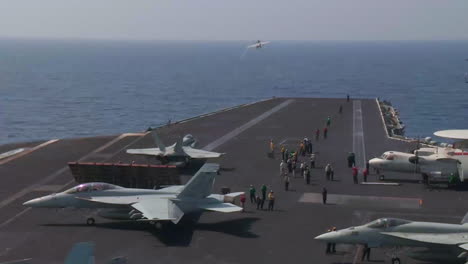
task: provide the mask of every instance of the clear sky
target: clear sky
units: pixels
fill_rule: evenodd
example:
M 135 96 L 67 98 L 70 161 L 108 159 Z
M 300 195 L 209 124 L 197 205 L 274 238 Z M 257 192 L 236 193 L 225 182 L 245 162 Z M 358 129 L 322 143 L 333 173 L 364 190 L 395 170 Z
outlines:
M 0 0 L 0 37 L 55 38 L 129 39 L 134 40 L 147 39 L 170 40 L 316 40 L 468 40 L 468 0 L 248 0 L 80 0 Z

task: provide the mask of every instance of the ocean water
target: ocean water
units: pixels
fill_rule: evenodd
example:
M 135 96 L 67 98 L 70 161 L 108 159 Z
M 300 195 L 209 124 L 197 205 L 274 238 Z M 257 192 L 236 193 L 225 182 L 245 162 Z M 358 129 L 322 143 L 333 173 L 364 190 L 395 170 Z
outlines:
M 379 98 L 390 100 L 400 111 L 400 115 L 407 128 L 407 137 L 430 136 L 435 130 L 461 128 L 467 128 L 468 100 L 467 94 L 468 84 L 464 82 L 464 73 L 468 71 L 468 42 L 273 42 L 262 49 L 245 51 L 246 42 L 115 42 L 111 41 L 9 40 L 0 40 L 0 144 L 43 139 L 78 137 L 142 131 L 148 127 L 164 123 L 169 119 L 177 120 L 231 106 L 276 96 L 299 97 L 344 97 L 348 92 L 352 97 Z

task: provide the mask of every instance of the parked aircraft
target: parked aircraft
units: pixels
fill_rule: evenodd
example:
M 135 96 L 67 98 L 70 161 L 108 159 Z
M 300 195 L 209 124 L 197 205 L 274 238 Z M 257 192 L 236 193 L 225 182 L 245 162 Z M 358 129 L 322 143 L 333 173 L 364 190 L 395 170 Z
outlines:
M 330 232 L 315 237 L 315 239 L 329 243 L 362 245 L 372 248 L 394 248 L 392 255 L 392 264 L 401 264 L 400 258 L 397 255 L 397 250 L 403 247 L 420 248 L 425 248 L 422 250 L 412 251 L 406 255 L 412 258 L 419 260 L 440 263 L 466 263 L 468 254 L 468 231 L 467 216 L 465 216 L 460 224 L 452 224 L 429 222 L 419 222 L 393 218 L 382 218 L 363 225 Z
M 371 167 L 381 170 L 415 173 L 421 173 L 425 181 L 430 180 L 449 180 L 450 177 L 457 176 L 462 183 L 465 179 L 465 175 L 468 175 L 468 152 L 466 151 L 468 147 L 468 130 L 446 130 L 434 132 L 435 136 L 460 141 L 453 143 L 454 147 L 442 147 L 422 148 L 415 150 L 413 154 L 394 151 L 387 151 L 379 158 L 370 159 L 369 163 Z
M 414 154 L 395 151 L 390 151 L 386 152 L 379 158 L 374 158 L 369 161 L 370 166 L 379 170 L 388 171 L 412 173 L 420 173 L 423 177 L 423 181 L 434 180 L 448 180 L 451 175 L 458 175 L 463 182 L 463 178 L 459 174 L 459 162 L 456 158 L 452 158 L 446 151 L 445 149 L 440 148 L 439 152 L 432 154 L 427 151 L 422 151 L 416 150 Z
M 235 198 L 244 192 L 230 193 L 225 195 L 211 194 L 212 187 L 219 168 L 219 164 L 206 163 L 189 181 L 186 185 L 173 186 L 157 190 L 125 188 L 107 183 L 87 183 L 79 185 L 63 192 L 49 195 L 31 200 L 24 203 L 28 207 L 51 208 L 101 208 L 98 214 L 102 217 L 110 219 L 125 220 L 147 221 L 153 224 L 159 221 L 172 221 L 175 225 L 180 221 L 184 214 L 206 210 L 226 213 L 242 211 L 242 208 L 233 204 Z M 91 217 L 87 219 L 87 225 L 94 225 L 95 219 Z
M 261 48 L 265 45 L 270 43 L 269 41 L 265 41 L 263 42 L 259 40 L 256 43 L 248 46 L 246 47 L 248 48 L 257 48 L 255 49 Z
M 179 140 L 174 144 L 166 147 L 156 133 L 157 132 L 152 132 L 152 135 L 157 146 L 157 148 L 129 149 L 125 151 L 129 154 L 141 155 L 150 156 L 154 156 L 161 160 L 164 164 L 173 161 L 181 161 L 188 162 L 189 159 L 203 159 L 216 158 L 220 157 L 225 154 L 223 153 L 212 152 L 194 148 L 197 142 L 192 135 L 188 134 L 184 138 Z

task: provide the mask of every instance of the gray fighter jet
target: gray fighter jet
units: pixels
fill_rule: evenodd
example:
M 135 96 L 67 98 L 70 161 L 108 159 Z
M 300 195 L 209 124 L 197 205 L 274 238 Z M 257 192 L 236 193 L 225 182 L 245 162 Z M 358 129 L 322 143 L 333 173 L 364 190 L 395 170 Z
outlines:
M 212 187 L 219 168 L 219 164 L 206 163 L 189 181 L 186 185 L 173 186 L 157 190 L 125 188 L 107 183 L 87 183 L 79 185 L 63 192 L 49 195 L 28 201 L 23 204 L 29 207 L 52 208 L 100 208 L 99 215 L 104 218 L 120 220 L 148 221 L 153 224 L 159 221 L 171 221 L 176 225 L 185 214 L 204 210 L 228 213 L 241 211 L 242 208 L 233 204 L 235 197 L 240 196 L 244 192 L 230 193 L 225 195 L 211 194 Z M 87 225 L 94 225 L 95 219 L 91 217 L 87 219 Z
M 151 133 L 158 148 L 131 149 L 128 149 L 125 151 L 129 154 L 141 155 L 150 156 L 155 156 L 164 163 L 167 163 L 173 161 L 186 161 L 189 159 L 203 159 L 216 158 L 221 157 L 225 153 L 220 153 L 203 150 L 194 148 L 197 142 L 190 134 L 186 135 L 183 139 L 179 139 L 176 143 L 170 146 L 165 146 L 164 144 L 155 132 Z
M 419 248 L 419 250 L 409 252 L 405 254 L 414 259 L 430 262 L 441 263 L 467 263 L 468 249 L 468 223 L 467 216 L 465 216 L 460 224 L 452 224 L 429 222 L 419 222 L 393 218 L 382 218 L 361 226 L 351 227 L 318 235 L 315 239 L 329 243 L 362 245 L 372 248 L 382 247 L 392 248 L 392 264 L 400 264 L 401 262 L 397 255 L 398 249 L 404 247 Z

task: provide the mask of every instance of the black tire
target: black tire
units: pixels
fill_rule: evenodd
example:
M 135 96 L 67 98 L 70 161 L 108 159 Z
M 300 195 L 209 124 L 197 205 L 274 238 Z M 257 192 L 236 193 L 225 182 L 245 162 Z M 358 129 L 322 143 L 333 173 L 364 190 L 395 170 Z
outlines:
M 95 219 L 91 217 L 87 219 L 86 223 L 88 226 L 92 226 L 95 225 Z
M 392 258 L 392 264 L 401 264 L 401 260 L 398 258 Z

